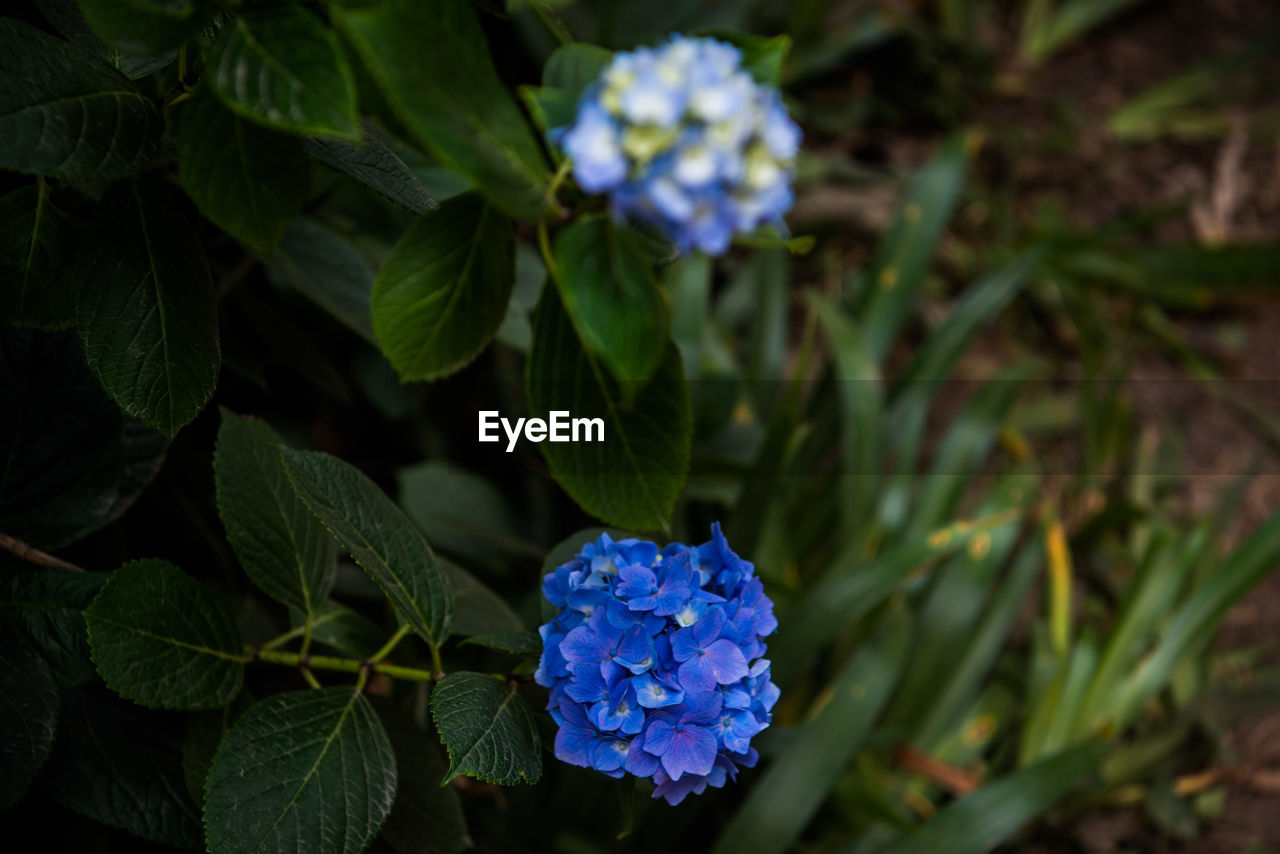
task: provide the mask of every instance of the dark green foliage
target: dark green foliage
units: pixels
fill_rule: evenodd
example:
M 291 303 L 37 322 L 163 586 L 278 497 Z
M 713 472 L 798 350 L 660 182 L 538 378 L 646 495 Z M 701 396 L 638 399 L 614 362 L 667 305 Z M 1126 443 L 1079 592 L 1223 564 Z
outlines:
M 129 563 L 114 572 L 84 614 L 94 664 L 108 686 L 121 695 L 144 706 L 185 709 L 211 708 L 225 705 L 240 691 L 244 661 L 236 628 L 225 607 L 204 588 L 173 565 L 159 560 L 142 560 Z
M 155 106 L 129 81 L 90 50 L 53 37 L 19 21 L 0 19 L 0 76 L 6 81 L 0 99 L 0 167 L 28 173 L 79 181 L 101 181 L 130 176 L 142 171 L 156 151 L 164 121 Z
M 536 725 L 531 712 L 516 691 L 516 687 L 484 674 L 461 672 L 452 674 L 439 683 L 432 695 L 432 715 L 450 758 L 450 766 L 441 782 L 446 782 L 459 774 L 465 774 L 499 784 L 536 783 L 542 775 L 542 760 Z
M 204 811 L 206 843 L 210 852 L 257 852 L 265 849 L 350 854 L 364 850 L 391 811 L 396 789 L 396 759 L 382 725 L 364 695 L 349 688 L 337 688 L 281 694 L 253 704 L 229 730 L 209 770 Z
M 59 696 L 54 678 L 45 662 L 24 646 L 3 641 L 0 645 L 0 754 L 6 771 L 0 782 L 0 811 L 5 811 L 21 800 L 35 775 L 47 760 L 56 734 L 59 705 Z
M 420 533 L 404 515 L 372 482 L 350 465 L 326 454 L 283 449 L 284 465 L 295 492 L 392 601 L 409 625 L 431 644 L 438 645 L 448 637 L 453 617 L 453 598 L 448 579 Z
M 683 482 L 689 456 L 691 425 L 689 397 L 678 350 L 668 342 L 655 374 L 646 382 L 623 385 L 611 377 L 604 366 L 584 348 L 555 290 L 546 290 L 539 304 L 534 323 L 534 345 L 527 364 L 527 395 L 532 413 L 545 418 L 553 411 L 567 411 L 580 418 L 603 418 L 606 433 L 604 443 L 543 444 L 541 448 L 559 482 L 583 507 L 605 521 L 636 530 L 651 530 L 665 527 Z
M 456 372 L 477 356 L 489 342 L 504 317 L 514 281 L 514 233 L 511 221 L 475 194 L 466 194 L 447 200 L 439 209 L 416 220 L 390 251 L 375 280 L 371 299 L 373 326 L 381 348 L 403 380 L 434 380 Z
M 74 272 L 78 292 L 76 322 L 88 364 L 107 392 L 124 411 L 171 437 L 194 417 L 212 396 L 221 361 L 214 287 L 204 255 L 195 234 L 177 209 L 171 191 L 156 181 L 120 185 L 99 205 L 90 227 L 92 235 L 81 251 Z

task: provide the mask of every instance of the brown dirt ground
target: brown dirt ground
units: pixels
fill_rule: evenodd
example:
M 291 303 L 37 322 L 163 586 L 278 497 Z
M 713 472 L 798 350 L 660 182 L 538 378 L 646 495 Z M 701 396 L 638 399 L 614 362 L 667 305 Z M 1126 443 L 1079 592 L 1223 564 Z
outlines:
M 1128 11 L 1034 69 L 1016 60 L 1016 2 L 997 5 L 980 30 L 980 40 L 997 58 L 995 95 L 979 108 L 979 126 L 1013 128 L 1027 143 L 1018 158 L 994 168 L 1012 169 L 1018 217 L 1025 219 L 1051 199 L 1078 226 L 1087 227 L 1162 205 L 1183 205 L 1185 211 L 1158 224 L 1152 238 L 1160 243 L 1275 241 L 1280 234 L 1280 143 L 1274 131 L 1258 132 L 1257 115 L 1276 106 L 1274 93 L 1260 92 L 1234 103 L 1235 129 L 1224 138 L 1123 143 L 1106 133 L 1106 117 L 1127 100 L 1173 74 L 1247 44 L 1280 18 L 1280 4 L 1273 0 L 1155 0 Z M 1213 400 L 1172 363 L 1153 357 L 1141 360 L 1128 381 L 1138 428 L 1181 437 L 1181 506 L 1191 514 L 1206 514 L 1241 473 L 1258 473 L 1240 508 L 1232 536 L 1237 541 L 1280 507 L 1280 454 L 1237 409 Z M 1183 851 L 1226 854 L 1264 845 L 1280 850 L 1280 711 L 1249 716 L 1232 728 L 1227 741 L 1230 783 L 1224 813 Z M 1227 360 L 1238 383 L 1232 387 L 1280 425 L 1280 300 L 1270 298 L 1210 316 L 1174 316 L 1175 323 L 1197 344 L 1218 342 L 1224 321 L 1240 332 Z M 838 218 L 856 234 L 880 232 L 896 202 L 894 190 L 875 186 L 838 191 L 819 186 L 797 202 L 797 219 L 820 221 Z M 1274 573 L 1228 616 L 1220 643 L 1223 650 L 1264 644 L 1267 664 L 1280 667 L 1280 573 Z M 1134 831 L 1140 824 L 1137 814 L 1120 811 L 1086 818 L 1065 849 L 1179 850 L 1176 846 Z M 886 153 L 889 167 L 906 167 L 923 161 L 931 141 L 917 136 L 858 131 L 833 143 L 831 153 L 855 152 L 870 139 Z M 982 342 L 971 370 L 987 376 L 1005 345 Z M 1045 143 L 1063 132 L 1064 115 L 1069 116 L 1069 151 Z M 848 249 L 847 264 L 866 260 L 865 246 Z M 1276 71 L 1278 57 L 1265 67 Z
M 1075 44 L 1040 69 L 1024 73 L 1023 98 L 1012 106 L 1031 131 L 1049 121 L 1055 103 L 1069 102 L 1081 120 L 1077 146 L 1070 157 L 1023 158 L 1018 164 L 1016 196 L 1029 212 L 1047 195 L 1059 201 L 1075 223 L 1097 223 L 1158 204 L 1191 201 L 1189 213 L 1161 224 L 1155 239 L 1163 241 L 1273 241 L 1280 233 L 1280 148 L 1274 139 L 1252 137 L 1246 132 L 1254 105 L 1242 105 L 1237 132 L 1225 139 L 1122 144 L 1107 136 L 1103 119 L 1126 99 L 1179 70 L 1246 43 L 1276 17 L 1276 3 L 1241 0 L 1176 0 L 1146 4 Z M 1155 360 L 1141 364 L 1130 379 L 1138 423 L 1170 427 L 1184 436 L 1185 502 L 1190 512 L 1207 512 L 1236 474 L 1260 472 L 1247 494 L 1233 533 L 1238 539 L 1280 507 L 1280 458 L 1236 410 L 1207 402 L 1176 366 Z M 1227 747 L 1236 757 L 1234 770 L 1244 781 L 1230 785 L 1224 814 L 1184 850 L 1212 854 L 1244 851 L 1259 844 L 1280 847 L 1280 788 L 1275 787 L 1280 766 L 1280 713 L 1272 712 L 1243 719 L 1231 730 Z M 1244 323 L 1244 342 L 1232 359 L 1237 378 L 1264 381 L 1236 386 L 1259 407 L 1280 420 L 1280 372 L 1276 361 L 1280 336 L 1280 300 L 1255 303 L 1237 320 Z M 1280 573 L 1274 573 L 1228 616 L 1221 642 L 1223 649 L 1265 644 L 1271 664 L 1280 663 Z M 1185 316 L 1177 321 L 1192 339 L 1211 337 L 1214 321 Z M 1009 36 L 1007 31 L 987 34 L 996 45 Z

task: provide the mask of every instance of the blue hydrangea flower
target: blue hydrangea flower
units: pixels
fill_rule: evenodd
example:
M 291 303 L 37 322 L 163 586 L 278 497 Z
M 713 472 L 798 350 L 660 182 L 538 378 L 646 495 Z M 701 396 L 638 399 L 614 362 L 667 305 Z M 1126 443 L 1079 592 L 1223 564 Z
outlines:
M 742 67 L 739 49 L 716 39 L 675 36 L 661 47 L 617 53 L 598 81 L 584 92 L 573 124 L 554 133 L 570 159 L 576 181 L 587 192 L 609 194 L 615 215 L 651 224 L 666 232 L 682 250 L 697 248 L 714 255 L 725 252 L 735 232 L 748 232 L 765 223 L 782 227 L 781 217 L 793 203 L 791 184 L 801 131 L 788 115 L 776 89 L 760 85 Z
M 764 639 L 778 627 L 771 603 L 751 564 L 733 553 L 716 523 L 710 541 L 698 547 L 675 543 L 659 551 L 655 543 L 634 539 L 615 541 L 605 534 L 543 579 L 544 596 L 560 613 L 540 628 L 544 649 L 535 679 L 550 690 L 548 708 L 559 727 L 554 750 L 560 760 L 617 777 L 628 773 L 655 781 L 655 795 L 675 805 L 689 794 L 723 786 L 742 767 L 753 767 L 758 757 L 750 740 L 768 726 L 780 691 L 771 681 Z M 642 101 L 634 109 L 657 116 L 657 108 Z

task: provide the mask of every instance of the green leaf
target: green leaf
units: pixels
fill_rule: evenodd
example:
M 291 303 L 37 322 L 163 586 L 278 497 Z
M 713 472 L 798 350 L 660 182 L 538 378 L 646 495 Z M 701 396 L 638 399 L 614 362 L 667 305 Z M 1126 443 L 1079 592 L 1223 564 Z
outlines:
M 452 463 L 430 461 L 399 469 L 397 475 L 400 503 L 408 516 L 421 527 L 429 542 L 442 551 L 479 561 L 492 562 L 508 555 L 539 557 L 542 551 L 521 537 L 501 492 L 491 482 Z
M 604 442 L 542 443 L 540 447 L 557 481 L 586 511 L 611 524 L 642 531 L 665 527 L 686 477 L 689 462 L 692 426 L 689 392 L 678 349 L 670 343 L 652 379 L 628 396 L 591 356 L 585 353 L 554 289 L 545 289 L 535 317 L 534 343 L 526 367 L 526 394 L 531 415 L 545 419 L 551 411 L 568 411 L 575 418 L 601 418 L 604 422 Z
M 59 802 L 78 813 L 108 826 L 119 828 L 149 842 L 192 851 L 200 846 L 199 810 L 186 791 L 182 774 L 180 730 L 174 733 L 175 717 L 148 711 L 124 702 L 106 700 L 96 695 L 74 691 L 64 695 L 59 730 L 52 755 L 39 778 L 37 784 Z
M 763 37 L 727 28 L 703 28 L 693 31 L 696 35 L 714 38 L 731 44 L 740 49 L 742 56 L 742 64 L 757 82 L 769 86 L 777 87 L 781 84 L 783 67 L 792 45 L 792 39 L 786 35 Z
M 51 669 L 60 687 L 68 687 L 94 679 L 97 675 L 92 663 L 82 611 L 88 606 L 110 574 L 103 572 L 74 573 L 63 570 L 13 567 L 0 572 L 0 630 L 37 651 Z
M 214 284 L 196 236 L 184 220 L 169 189 L 157 182 L 119 187 L 100 204 L 91 223 L 94 236 L 78 262 L 76 275 L 81 283 L 77 306 L 77 324 L 88 364 L 110 396 L 128 413 L 170 437 L 194 418 L 211 397 L 221 365 Z
M 391 810 L 396 788 L 396 761 L 386 733 L 367 700 L 350 686 L 278 694 L 253 704 L 229 730 L 213 761 L 207 781 L 204 814 L 206 844 L 211 854 L 239 854 L 243 852 L 360 852 L 367 847 Z
M 356 109 L 356 87 L 353 74 L 341 52 L 336 36 L 313 14 L 302 6 L 288 4 L 254 10 L 235 17 L 223 27 L 208 56 L 206 77 L 215 93 L 236 113 L 273 128 L 301 134 L 327 135 L 351 139 L 360 138 Z
M 596 81 L 613 58 L 613 52 L 605 48 L 590 44 L 576 42 L 558 46 L 548 58 L 542 69 L 542 86 L 563 91 L 575 102 L 585 88 Z
M 550 196 L 546 161 L 526 121 L 493 68 L 489 48 L 467 0 L 445 0 L 427 5 L 408 0 L 391 0 L 373 7 L 331 9 L 333 20 L 361 57 L 395 114 L 416 141 L 444 165 L 465 175 L 498 207 L 513 217 L 532 219 L 556 209 Z
M 93 661 L 109 687 L 126 698 L 148 707 L 198 709 L 226 705 L 242 686 L 244 660 L 235 621 L 216 597 L 205 587 L 168 562 L 153 559 L 129 562 L 114 572 L 84 614 Z
M 76 0 L 35 0 L 34 4 L 51 26 L 61 35 L 69 40 L 92 50 L 104 58 L 106 62 L 120 70 L 125 76 L 135 80 L 148 75 L 174 62 L 177 57 L 177 50 L 165 51 L 158 55 L 146 56 L 122 54 L 120 50 L 106 45 L 88 24 Z
M 372 296 L 373 327 L 381 348 L 403 380 L 433 380 L 460 370 L 484 349 L 502 322 L 514 282 L 514 258 L 515 236 L 512 222 L 475 195 L 466 194 L 445 201 L 438 211 L 417 219 L 395 244 L 375 278 Z
M 196 36 L 212 15 L 199 0 L 78 0 L 80 8 L 93 30 L 108 44 L 133 53 L 144 54 L 157 54 L 180 46 L 184 42 Z
M 280 438 L 263 420 L 238 416 L 223 409 L 213 460 L 217 505 L 231 545 L 251 581 L 275 600 L 304 612 L 314 613 L 327 599 L 336 574 L 336 546 L 333 538 L 295 493 L 288 480 L 279 453 Z
M 869 559 L 858 548 L 845 550 L 831 565 L 823 579 L 806 585 L 805 596 L 788 615 L 789 632 L 779 635 L 771 647 L 775 678 L 780 684 L 797 675 L 840 630 L 855 623 L 897 590 L 913 572 L 930 562 L 949 555 L 968 545 L 977 536 L 988 536 L 1000 527 L 1017 524 L 1016 512 L 1006 512 L 971 520 L 961 520 L 938 530 L 921 540 L 902 543 Z
M 106 523 L 117 500 L 124 469 L 124 446 L 121 415 L 86 367 L 74 333 L 44 333 L 0 325 L 0 445 L 8 460 L 0 471 L 0 530 L 38 548 L 51 549 L 76 541 Z
M 309 171 L 301 140 L 245 120 L 228 109 L 203 85 L 182 108 L 177 141 L 179 180 L 200 211 L 224 231 L 260 250 L 272 250 L 309 196 Z
M 668 347 L 669 311 L 647 255 L 631 231 L 615 227 L 608 220 L 599 217 L 576 222 L 558 233 L 555 243 L 555 278 L 563 303 L 586 350 L 602 360 L 618 380 L 644 381 L 654 374 Z
M 3 761 L 4 773 L 0 778 L 0 813 L 21 801 L 36 774 L 48 759 L 56 733 L 59 708 L 59 695 L 52 673 L 40 657 L 22 645 L 5 641 L 0 643 L 0 757 Z
M 816 716 L 798 728 L 749 795 L 719 839 L 713 854 L 742 851 L 764 854 L 789 850 L 865 741 L 895 685 L 909 646 L 911 622 L 906 608 L 899 607 L 892 611 L 872 641 L 845 665 L 828 690 L 825 701 Z
M 1048 757 L 947 806 L 916 833 L 880 850 L 879 854 L 927 854 L 944 850 L 951 854 L 982 854 L 1008 840 L 1024 825 L 1040 816 L 1073 790 L 1085 784 L 1096 772 L 1109 750 L 1106 743 L 1092 743 Z
M 497 633 L 473 636 L 463 641 L 461 645 L 472 644 L 492 650 L 520 656 L 535 656 L 540 655 L 543 649 L 542 641 L 537 633 L 525 631 L 504 631 Z
M 454 605 L 454 620 L 453 631 L 457 634 L 467 636 L 485 635 L 509 631 L 520 631 L 524 629 L 523 622 L 505 601 L 471 573 L 448 561 L 442 561 L 453 593 Z
M 397 784 L 394 804 L 381 833 L 381 838 L 398 854 L 456 854 L 468 846 L 467 829 L 457 789 L 451 786 L 441 786 L 439 782 L 447 768 L 435 743 L 435 736 L 424 732 L 387 703 L 376 703 L 375 709 L 384 726 L 395 754 L 397 773 Z
M 370 316 L 370 297 L 376 272 L 362 253 L 343 235 L 311 218 L 301 217 L 296 219 L 283 236 L 275 252 L 265 259 L 269 271 L 288 281 L 292 286 L 350 329 L 371 343 L 376 342 Z
M 442 679 L 432 691 L 431 702 L 432 715 L 450 758 L 450 766 L 441 783 L 463 774 L 501 785 L 538 782 L 542 772 L 541 747 L 533 715 L 513 685 L 487 675 L 469 672 L 456 672 Z
M 0 96 L 0 168 L 76 181 L 108 181 L 136 174 L 150 162 L 157 149 L 165 122 L 159 110 L 117 71 L 104 63 L 92 50 L 61 40 L 17 20 L 0 19 L 0 77 L 8 81 Z
M 50 329 L 64 328 L 74 323 L 74 300 L 62 266 L 72 247 L 72 225 L 70 219 L 53 205 L 46 185 L 42 182 L 37 186 L 23 187 L 0 198 L 0 320 Z
M 857 314 L 869 338 L 869 351 L 874 364 L 882 363 L 905 318 L 913 306 L 927 270 L 958 199 L 966 171 L 968 138 L 961 133 L 947 139 L 934 156 L 912 179 L 905 199 L 879 245 L 867 275 Z
M 453 597 L 447 576 L 416 527 L 373 482 L 351 465 L 326 454 L 282 448 L 286 470 L 296 493 L 386 594 L 411 627 L 430 644 L 439 646 L 448 636 L 453 616 Z
M 361 142 L 351 143 L 339 139 L 318 137 L 306 140 L 306 151 L 331 168 L 348 175 L 393 202 L 420 216 L 437 207 L 438 203 L 428 189 L 379 132 L 366 124 Z

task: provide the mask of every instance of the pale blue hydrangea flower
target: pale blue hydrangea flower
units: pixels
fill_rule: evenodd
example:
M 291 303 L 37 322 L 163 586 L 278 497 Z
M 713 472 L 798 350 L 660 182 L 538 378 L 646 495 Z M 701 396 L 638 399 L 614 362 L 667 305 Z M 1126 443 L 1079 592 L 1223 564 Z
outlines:
M 696 248 L 714 255 L 725 252 L 735 233 L 748 232 L 765 223 L 782 228 L 781 218 L 794 201 L 791 184 L 801 131 L 788 115 L 776 89 L 758 84 L 742 66 L 738 48 L 715 39 L 675 37 L 662 46 L 617 53 L 598 81 L 583 93 L 574 123 L 555 134 L 572 164 L 574 178 L 586 192 L 609 194 L 615 215 L 658 226 L 684 250 Z

